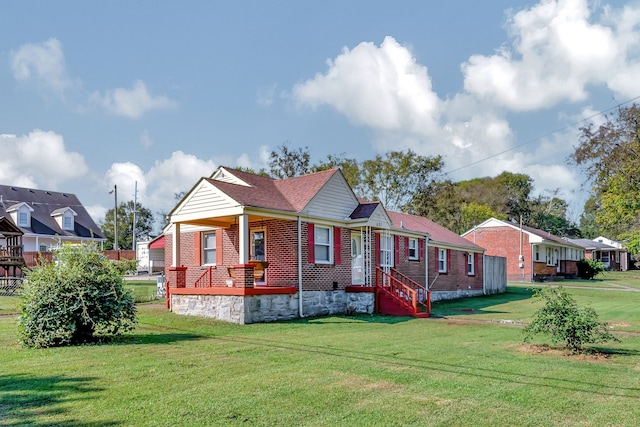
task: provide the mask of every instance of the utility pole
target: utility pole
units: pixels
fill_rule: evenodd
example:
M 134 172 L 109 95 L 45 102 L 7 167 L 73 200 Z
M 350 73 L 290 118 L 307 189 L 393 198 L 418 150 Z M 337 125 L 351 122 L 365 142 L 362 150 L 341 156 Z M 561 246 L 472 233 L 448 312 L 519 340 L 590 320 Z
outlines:
M 134 196 L 133 217 L 133 228 L 132 235 L 133 239 L 132 244 L 132 248 L 137 257 L 137 252 L 136 231 L 136 224 L 137 202 L 137 181 L 135 181 L 134 188 Z
M 114 189 L 109 192 L 109 194 L 114 193 L 114 242 L 113 246 L 114 250 L 118 250 L 118 215 L 117 211 L 118 207 L 117 196 L 117 185 L 114 185 Z

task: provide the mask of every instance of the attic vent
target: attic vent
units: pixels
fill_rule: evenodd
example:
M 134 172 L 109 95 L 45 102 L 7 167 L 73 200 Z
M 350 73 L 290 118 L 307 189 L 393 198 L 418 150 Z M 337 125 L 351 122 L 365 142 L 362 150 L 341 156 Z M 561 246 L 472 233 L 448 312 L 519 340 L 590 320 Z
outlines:
M 14 191 L 16 191 L 18 190 L 14 187 L 12 187 L 10 188 Z
M 44 192 L 49 195 L 50 195 L 52 194 L 48 191 Z
M 35 193 L 34 190 L 30 189 L 29 190 L 30 193 Z

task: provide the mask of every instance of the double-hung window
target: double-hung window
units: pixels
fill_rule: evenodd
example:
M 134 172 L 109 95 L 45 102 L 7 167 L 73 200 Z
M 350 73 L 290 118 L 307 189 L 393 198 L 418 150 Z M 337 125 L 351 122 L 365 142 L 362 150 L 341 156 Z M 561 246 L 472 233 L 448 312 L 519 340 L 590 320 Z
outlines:
M 409 238 L 408 241 L 408 256 L 409 260 L 418 260 L 419 256 L 418 239 L 414 238 Z
M 467 274 L 471 276 L 475 274 L 475 254 L 473 253 L 468 253 L 467 256 Z
M 63 229 L 66 230 L 72 230 L 74 229 L 73 224 L 73 217 L 69 215 L 64 215 L 63 218 Z
M 438 251 L 438 272 L 445 273 L 447 272 L 447 251 L 448 250 L 439 248 Z
M 28 227 L 29 225 L 29 213 L 20 211 L 18 214 L 18 225 L 22 227 Z
M 389 235 L 380 235 L 380 266 L 385 267 L 394 267 L 394 241 L 393 236 Z
M 332 238 L 331 227 L 323 226 L 316 224 L 314 228 L 314 244 L 315 262 L 319 264 L 328 264 L 332 262 Z
M 203 256 L 204 264 L 216 264 L 216 232 L 212 232 L 208 233 L 204 233 L 202 241 L 203 247 Z

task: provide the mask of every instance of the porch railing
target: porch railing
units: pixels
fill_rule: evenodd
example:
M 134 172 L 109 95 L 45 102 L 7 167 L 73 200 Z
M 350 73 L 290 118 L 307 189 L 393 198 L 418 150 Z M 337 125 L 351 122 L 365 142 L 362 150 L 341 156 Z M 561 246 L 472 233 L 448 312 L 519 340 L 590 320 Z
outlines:
M 212 268 L 213 267 L 209 266 L 194 283 L 194 287 L 199 288 L 208 288 L 213 287 L 212 274 Z
M 379 268 L 376 268 L 376 287 L 381 287 L 393 297 L 404 305 L 411 308 L 415 314 L 424 313 L 430 315 L 431 308 L 430 293 L 425 287 L 405 276 L 393 269 L 388 273 Z

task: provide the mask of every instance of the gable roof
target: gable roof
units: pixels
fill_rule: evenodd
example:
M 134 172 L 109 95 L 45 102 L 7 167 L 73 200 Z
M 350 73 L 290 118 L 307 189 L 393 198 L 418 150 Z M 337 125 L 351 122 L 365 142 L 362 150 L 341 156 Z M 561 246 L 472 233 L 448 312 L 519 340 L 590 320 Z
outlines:
M 50 236 L 63 236 L 100 239 L 105 239 L 102 232 L 74 194 L 10 186 L 0 184 L 0 217 L 4 216 L 10 220 L 11 216 L 9 212 L 12 206 L 16 205 L 25 204 L 31 209 L 31 222 L 30 227 L 18 227 L 24 234 L 36 234 Z M 63 230 L 52 215 L 67 208 L 78 214 L 74 218 L 74 230 Z
M 225 174 L 225 180 L 220 180 L 218 172 L 214 173 L 211 178 L 205 178 L 205 180 L 243 206 L 272 209 L 294 212 L 301 212 L 336 173 L 340 173 L 338 168 L 285 179 L 275 179 L 225 167 L 219 169 L 231 175 L 237 179 L 230 179 Z
M 471 249 L 478 252 L 485 252 L 483 248 L 465 239 L 446 228 L 432 221 L 427 218 L 393 211 L 386 211 L 393 222 L 393 226 L 397 228 L 402 228 L 413 231 L 421 232 L 429 234 L 429 240 L 436 243 Z
M 572 243 L 578 245 L 587 250 L 612 250 L 616 251 L 620 249 L 601 242 L 591 240 L 586 238 L 584 239 L 567 239 Z
M 555 243 L 561 245 L 583 249 L 583 247 L 569 241 L 571 239 L 565 239 L 542 230 L 523 225 L 522 227 L 518 224 L 508 222 L 494 218 L 490 218 L 461 235 L 464 236 L 472 232 L 476 229 L 481 228 L 504 227 L 509 227 L 518 231 L 521 229 L 526 233 L 530 235 L 535 236 L 544 241 Z

